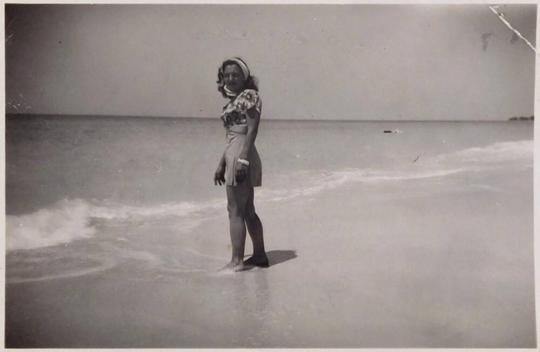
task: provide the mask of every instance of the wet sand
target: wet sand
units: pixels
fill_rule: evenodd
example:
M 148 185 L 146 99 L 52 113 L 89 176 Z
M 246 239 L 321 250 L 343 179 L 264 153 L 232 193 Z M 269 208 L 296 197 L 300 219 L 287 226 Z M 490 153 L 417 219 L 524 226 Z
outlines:
M 513 179 L 491 177 L 489 186 L 475 186 L 474 175 L 457 175 L 450 180 L 434 178 L 427 181 L 409 181 L 404 184 L 353 184 L 320 194 L 316 198 L 291 200 L 286 203 L 267 203 L 257 208 L 264 224 L 271 266 L 267 269 L 255 269 L 235 274 L 216 273 L 229 256 L 226 214 L 206 220 L 186 237 L 163 232 L 159 246 L 151 236 L 145 241 L 155 257 L 171 258 L 188 250 L 199 258 L 195 267 L 165 266 L 134 258 L 110 269 L 82 276 L 7 285 L 6 300 L 7 347 L 288 347 L 447 347 L 506 348 L 535 347 L 533 248 L 530 175 Z M 161 234 L 157 224 L 153 232 Z M 252 248 L 248 239 L 247 252 Z

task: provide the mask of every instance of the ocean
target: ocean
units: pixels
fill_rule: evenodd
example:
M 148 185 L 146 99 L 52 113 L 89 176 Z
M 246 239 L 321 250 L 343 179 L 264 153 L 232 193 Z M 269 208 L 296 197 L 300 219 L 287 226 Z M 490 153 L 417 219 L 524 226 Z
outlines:
M 470 244 L 490 259 L 461 269 L 464 273 L 499 262 L 512 263 L 527 271 L 514 282 L 521 291 L 518 307 L 534 307 L 533 254 L 533 124 L 529 122 L 401 122 L 295 121 L 262 120 L 256 142 L 263 164 L 263 187 L 256 189 L 255 202 L 264 225 L 268 249 L 287 248 L 322 261 L 332 237 L 366 258 L 375 253 L 376 240 L 385 241 L 385 249 L 404 255 L 402 249 L 443 254 L 456 249 L 454 241 L 463 241 L 463 252 L 453 253 L 459 257 L 465 252 L 474 257 Z M 219 119 L 177 119 L 171 118 L 37 115 L 33 116 L 7 116 L 6 135 L 7 286 L 16 290 L 20 285 L 89 278 L 128 268 L 137 274 L 122 274 L 130 280 L 170 280 L 176 277 L 209 277 L 229 260 L 225 188 L 213 185 L 213 174 L 225 144 L 225 132 Z M 335 340 L 304 334 L 280 335 L 276 325 L 273 336 L 260 335 L 257 342 L 238 337 L 203 343 L 194 334 L 168 346 L 257 346 L 270 347 L 335 346 Z M 389 338 L 389 333 L 366 345 L 383 347 L 390 340 L 390 345 L 407 346 L 514 346 L 515 337 L 489 343 L 490 339 L 425 339 Z M 25 326 L 17 315 L 27 302 L 8 291 L 7 303 L 19 308 L 7 309 L 8 339 L 12 346 L 43 346 L 39 341 L 22 339 L 15 330 Z M 381 258 L 375 259 L 402 273 L 395 278 L 421 275 L 423 266 L 440 261 L 440 255 L 431 262 L 416 264 L 403 274 L 404 265 L 414 260 L 407 256 L 401 263 Z M 526 326 L 526 345 L 534 344 L 534 310 L 516 318 Z M 342 245 L 331 255 L 350 264 L 355 255 Z M 364 346 L 353 334 L 342 336 L 338 347 Z M 416 230 L 414 240 L 389 234 L 397 228 Z M 488 218 L 498 225 L 502 235 L 489 239 L 492 232 Z M 29 315 L 38 312 L 35 291 L 31 308 L 24 308 Z M 466 225 L 471 233 L 454 234 L 451 229 Z M 360 229 L 369 229 L 374 236 L 358 237 Z M 127 341 L 125 347 L 148 346 Z M 113 343 L 96 343 L 98 347 L 117 346 Z M 58 347 L 79 346 L 75 344 L 51 344 Z M 413 289 L 401 281 L 401 290 Z M 296 263 L 292 258 L 282 266 Z M 438 247 L 429 247 L 434 239 Z

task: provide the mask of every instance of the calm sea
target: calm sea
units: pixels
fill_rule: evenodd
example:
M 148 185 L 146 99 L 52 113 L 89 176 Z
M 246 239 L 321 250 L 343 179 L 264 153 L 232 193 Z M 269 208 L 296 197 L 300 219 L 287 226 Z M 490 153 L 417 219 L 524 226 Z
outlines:
M 225 213 L 224 189 L 213 185 L 213 173 L 225 145 L 225 135 L 220 120 L 198 119 L 62 116 L 9 116 L 6 123 L 6 169 L 8 281 L 40 280 L 56 275 L 77 275 L 113 265 L 109 257 L 96 255 L 83 263 L 80 253 L 106 251 L 104 232 L 113 228 L 133 244 L 130 232 L 138 224 L 150 221 L 165 223 L 173 218 L 175 230 L 188 232 L 214 213 Z M 320 194 L 351 185 L 391 184 L 397 188 L 412 180 L 438 180 L 441 188 L 448 182 L 475 182 L 480 187 L 490 187 L 490 179 L 517 178 L 529 185 L 524 190 L 532 193 L 533 124 L 529 122 L 367 122 L 277 121 L 262 120 L 256 143 L 263 162 L 263 187 L 257 190 L 256 204 L 276 203 L 315 198 Z M 78 268 L 66 274 L 66 265 Z M 532 203 L 524 207 L 532 215 Z

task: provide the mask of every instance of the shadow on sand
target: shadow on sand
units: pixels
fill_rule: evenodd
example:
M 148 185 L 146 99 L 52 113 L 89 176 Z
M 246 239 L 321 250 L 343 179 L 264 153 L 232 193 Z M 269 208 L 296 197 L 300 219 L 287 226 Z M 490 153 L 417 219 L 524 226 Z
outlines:
M 292 250 L 272 250 L 267 252 L 267 256 L 269 260 L 269 263 L 270 267 L 284 262 L 293 259 L 297 257 L 296 251 Z
M 268 256 L 269 265 L 268 268 L 273 266 L 298 257 L 295 250 L 272 250 L 266 252 L 267 258 Z M 243 270 L 248 271 L 253 269 L 258 266 L 247 264 Z

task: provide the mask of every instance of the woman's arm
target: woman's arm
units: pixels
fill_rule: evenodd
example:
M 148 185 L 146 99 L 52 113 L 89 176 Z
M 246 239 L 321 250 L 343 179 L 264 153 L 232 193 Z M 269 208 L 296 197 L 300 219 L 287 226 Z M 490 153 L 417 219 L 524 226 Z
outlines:
M 226 161 L 225 156 L 225 152 L 224 152 L 219 162 L 216 170 L 214 174 L 214 181 L 215 185 L 221 185 L 225 183 L 225 176 L 224 178 L 225 172 Z
M 218 164 L 218 168 L 221 167 L 225 167 L 226 162 L 225 155 L 225 151 L 222 155 L 220 160 Z
M 247 121 L 248 129 L 246 134 L 246 138 L 239 155 L 239 159 L 247 160 L 251 149 L 252 149 L 257 135 L 260 118 L 260 114 L 254 106 L 246 112 L 248 116 Z M 237 182 L 241 182 L 245 179 L 247 175 L 247 171 L 249 166 L 243 163 L 237 162 L 235 169 L 235 175 Z
M 260 114 L 255 107 L 253 107 L 247 111 L 248 118 L 246 119 L 247 121 L 248 128 L 245 141 L 239 156 L 240 159 L 248 160 L 249 153 L 253 146 L 258 132 L 258 128 L 260 120 Z

